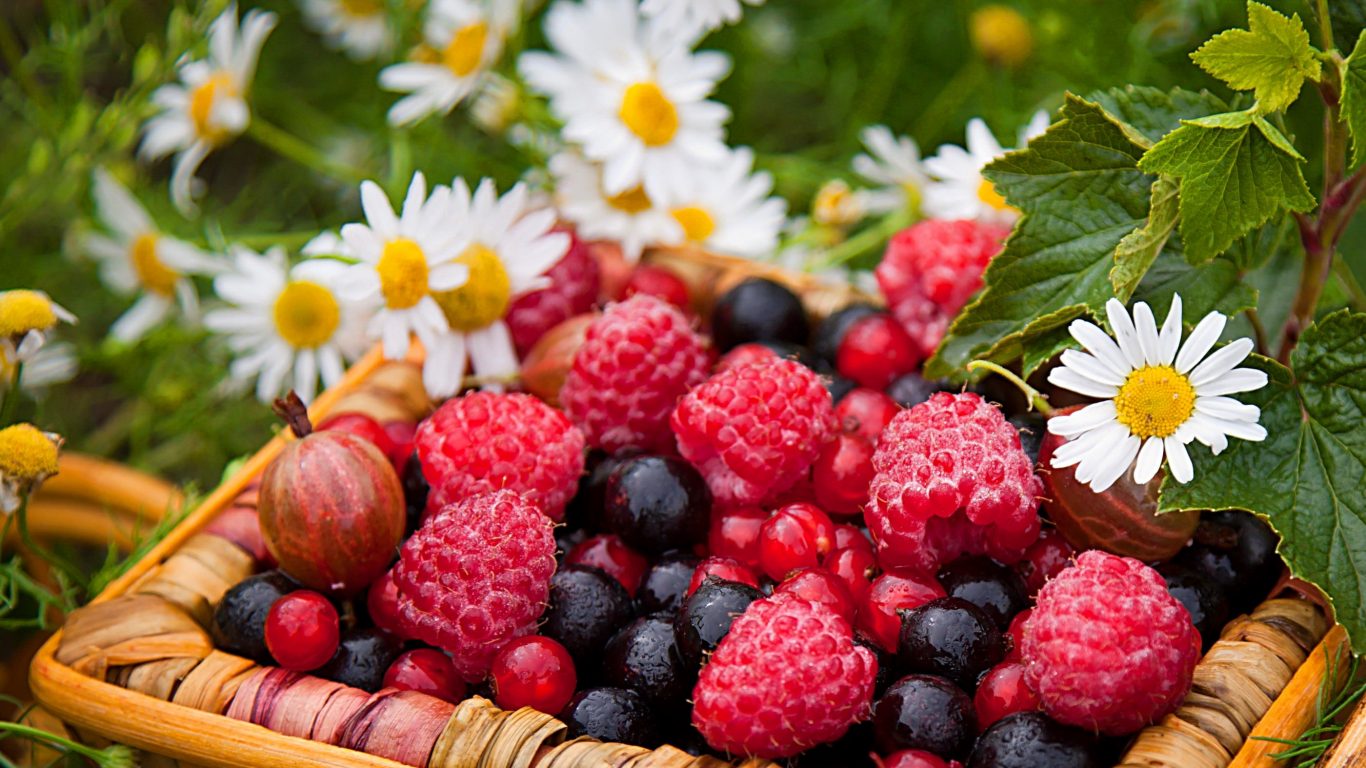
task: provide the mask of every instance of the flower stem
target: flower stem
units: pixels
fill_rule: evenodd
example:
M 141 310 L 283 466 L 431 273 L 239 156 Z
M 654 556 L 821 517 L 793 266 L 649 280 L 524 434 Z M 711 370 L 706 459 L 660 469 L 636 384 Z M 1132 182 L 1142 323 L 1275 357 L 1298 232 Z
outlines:
M 842 243 L 827 250 L 823 256 L 810 267 L 813 271 L 839 265 L 883 244 L 899 231 L 912 224 L 913 216 L 909 209 L 890 214 L 875 224 L 864 229 Z
M 0 722 L 0 731 L 9 734 L 47 743 L 58 748 L 87 758 L 102 766 L 131 764 L 131 761 L 124 761 L 111 754 L 109 750 L 97 749 L 83 745 L 53 733 L 20 723 Z M 127 751 L 127 746 L 121 748 Z
M 80 569 L 56 552 L 47 549 L 36 542 L 29 531 L 27 516 L 29 499 L 29 492 L 24 492 L 19 506 L 15 513 L 21 542 L 30 552 L 48 563 L 62 574 L 73 584 L 80 584 L 84 582 L 84 577 Z
M 278 154 L 299 164 L 325 175 L 331 176 L 347 183 L 357 184 L 369 177 L 367 173 L 348 164 L 332 159 L 305 141 L 253 115 L 247 129 L 247 135 Z
M 1045 417 L 1051 417 L 1054 410 L 1044 395 L 1034 388 L 1013 372 L 996 363 L 985 360 L 974 360 L 966 364 L 966 369 L 970 371 L 985 370 L 995 373 L 1006 379 L 1016 386 L 1025 396 L 1031 410 L 1037 410 Z

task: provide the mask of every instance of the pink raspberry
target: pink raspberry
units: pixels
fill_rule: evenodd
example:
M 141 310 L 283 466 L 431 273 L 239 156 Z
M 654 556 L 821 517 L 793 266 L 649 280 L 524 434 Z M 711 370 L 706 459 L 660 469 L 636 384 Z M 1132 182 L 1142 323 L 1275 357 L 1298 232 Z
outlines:
M 681 397 L 706 378 L 711 359 L 705 340 L 692 329 L 686 317 L 678 309 L 653 296 L 641 294 L 611 306 L 587 330 L 585 342 L 576 353 L 559 398 L 570 419 L 583 430 L 590 445 L 614 453 L 631 447 L 654 452 L 670 450 L 674 442 L 667 419 Z
M 894 315 L 914 342 L 919 345 L 921 355 L 927 357 L 936 349 L 947 327 L 971 297 L 982 285 L 982 275 L 989 261 L 1000 251 L 1010 229 L 969 220 L 931 220 L 920 221 L 895 235 L 889 243 L 882 261 L 875 270 L 877 281 Z
M 484 678 L 497 651 L 512 639 L 533 632 L 549 598 L 550 579 L 556 569 L 553 523 L 532 503 L 511 490 L 469 497 L 430 516 L 402 547 L 400 557 L 392 572 L 398 593 L 398 621 L 403 635 L 448 650 L 459 673 L 470 682 Z
M 1201 651 L 1201 639 L 1186 608 L 1170 595 L 1160 574 L 1137 560 L 1094 550 L 1082 553 L 1074 566 L 1065 569 L 1045 584 L 1023 632 L 1022 654 L 1027 684 L 1040 695 L 1045 712 L 1060 722 L 1116 736 L 1132 733 L 1177 709 L 1188 692 Z
M 877 544 L 882 567 L 909 567 L 928 573 L 963 554 L 986 554 L 1004 563 L 1015 563 L 1039 536 L 1038 497 L 1043 490 L 1015 429 L 1004 418 L 999 409 L 972 393 L 952 394 L 938 391 L 928 400 L 897 414 L 883 431 L 873 460 L 874 474 L 864 515 Z
M 753 602 L 734 622 L 702 671 L 693 693 L 693 724 L 714 749 L 769 759 L 792 756 L 814 745 L 836 741 L 855 723 L 867 717 L 877 672 L 876 655 L 866 647 L 854 645 L 850 624 L 829 607 L 788 593 Z
M 701 471 L 717 503 L 724 507 L 757 504 L 775 497 L 802 479 L 827 440 L 833 437 L 837 428 L 831 397 L 815 373 L 793 360 L 781 359 L 732 368 L 703 382 L 680 401 L 670 420 L 681 455 Z
M 480 391 L 450 399 L 420 425 L 414 440 L 424 476 L 431 486 L 427 506 L 427 514 L 472 495 L 508 488 L 523 494 L 554 520 L 562 519 L 565 506 L 575 492 L 584 467 L 585 438 L 563 413 L 526 394 L 500 394 Z
M 599 290 L 599 266 L 586 245 L 569 231 L 571 239 L 570 245 L 564 256 L 544 274 L 550 281 L 549 287 L 518 296 L 510 305 L 505 320 L 509 328 L 519 357 L 524 357 L 538 339 L 557 324 L 571 317 L 591 310 L 597 298 Z

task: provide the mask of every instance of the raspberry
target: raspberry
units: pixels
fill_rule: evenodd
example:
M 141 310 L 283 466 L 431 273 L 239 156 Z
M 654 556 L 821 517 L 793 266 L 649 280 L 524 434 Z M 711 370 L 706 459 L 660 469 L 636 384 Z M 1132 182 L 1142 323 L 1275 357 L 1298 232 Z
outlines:
M 747 365 L 770 362 L 779 358 L 779 354 L 769 347 L 757 342 L 749 342 L 737 346 L 724 354 L 717 362 L 714 369 L 715 373 L 720 373 L 730 369 Z
M 582 429 L 591 445 L 614 453 L 629 447 L 658 452 L 673 447 L 667 419 L 679 400 L 689 390 L 706 379 L 711 360 L 704 341 L 693 329 L 680 311 L 656 297 L 641 295 L 610 306 L 588 329 L 584 343 L 577 352 L 560 394 L 560 401 L 572 421 Z
M 556 325 L 570 317 L 590 311 L 597 298 L 599 290 L 599 266 L 586 245 L 570 232 L 570 245 L 564 256 L 544 274 L 550 281 L 549 287 L 518 296 L 510 305 L 505 319 L 510 331 L 519 356 L 524 356 L 541 336 Z
M 1025 682 L 1038 693 L 1046 713 L 1058 721 L 1115 736 L 1129 734 L 1175 710 L 1187 694 L 1201 651 L 1201 639 L 1186 609 L 1168 591 L 1160 573 L 1136 560 L 1094 550 L 1081 553 L 1075 566 L 1067 568 L 1045 584 L 1024 630 L 1022 655 L 1026 668 Z
M 996 255 L 1009 232 L 1008 228 L 967 220 L 924 220 L 900 232 L 891 239 L 881 262 L 875 270 L 877 281 L 895 316 L 926 358 L 933 353 L 949 324 L 970 298 L 982 285 L 982 275 L 989 261 Z
M 506 488 L 523 494 L 553 520 L 561 520 L 568 500 L 574 495 L 584 464 L 584 436 L 565 415 L 529 395 L 475 392 L 449 400 L 419 426 L 415 441 L 423 475 L 431 486 L 426 508 L 428 514 L 469 496 Z
M 713 749 L 763 758 L 786 758 L 817 744 L 832 742 L 842 737 L 851 725 L 867 717 L 877 671 L 877 659 L 870 649 L 855 645 L 849 623 L 830 608 L 791 594 L 779 594 L 754 602 L 733 624 L 702 671 L 693 693 L 694 704 L 692 722 Z
M 823 444 L 835 434 L 836 422 L 831 397 L 814 371 L 792 360 L 784 359 L 729 369 L 703 382 L 680 401 L 670 420 L 681 455 L 701 471 L 717 503 L 723 506 L 756 504 L 782 493 L 801 479 L 819 454 Z
M 481 679 L 488 672 L 496 652 L 513 639 L 533 632 L 549 598 L 550 580 L 556 568 L 553 523 L 529 500 L 508 489 L 467 498 L 430 516 L 403 546 L 393 572 L 398 591 L 398 613 L 403 635 L 448 650 L 458 672 L 470 683 Z
M 1036 510 L 1042 487 L 1014 429 L 996 408 L 974 393 L 951 394 L 939 391 L 926 401 L 898 414 L 885 429 L 872 462 L 876 471 L 870 486 L 865 516 L 884 567 L 905 566 L 932 574 L 938 566 L 965 554 L 986 554 L 1006 564 L 1017 562 L 1038 536 L 1040 523 Z

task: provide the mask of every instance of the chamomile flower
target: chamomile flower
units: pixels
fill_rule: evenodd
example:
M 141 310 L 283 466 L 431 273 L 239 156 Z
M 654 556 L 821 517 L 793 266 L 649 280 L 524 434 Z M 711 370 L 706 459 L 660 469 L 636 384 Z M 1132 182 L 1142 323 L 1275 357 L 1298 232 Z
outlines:
M 450 328 L 428 344 L 423 373 L 427 392 L 438 399 L 458 393 L 468 364 L 476 376 L 490 380 L 515 375 L 518 369 L 518 358 L 504 317 L 514 297 L 550 285 L 544 273 L 564 256 L 570 242 L 567 234 L 550 232 L 557 218 L 553 209 L 527 210 L 528 190 L 519 183 L 499 199 L 493 181 L 484 178 L 472 195 L 464 179 L 456 178 L 452 185 L 450 217 L 461 228 L 463 249 L 454 261 L 468 268 L 468 279 L 463 285 L 433 294 Z
M 59 322 L 76 323 L 76 317 L 69 311 L 55 302 L 44 292 L 24 289 L 16 289 L 0 292 L 0 358 L 9 365 L 20 363 L 26 364 L 34 359 L 47 340 L 48 335 Z
M 648 18 L 655 19 L 662 26 L 690 36 L 699 36 L 728 24 L 736 24 L 743 14 L 741 0 L 642 0 L 641 13 Z M 743 0 L 747 4 L 753 6 L 763 5 L 764 0 Z
M 362 351 L 364 318 L 358 308 L 343 302 L 335 289 L 348 266 L 339 261 L 324 259 L 307 260 L 289 269 L 284 248 L 274 247 L 262 255 L 238 245 L 232 250 L 233 266 L 214 280 L 215 293 L 231 306 L 207 312 L 204 325 L 223 336 L 235 356 L 229 375 L 240 381 L 257 380 L 256 395 L 266 403 L 292 387 L 306 403 L 316 394 L 319 374 L 327 387 L 342 380 L 345 359 L 353 359 Z
M 1150 307 L 1142 301 L 1134 305 L 1132 318 L 1119 301 L 1111 298 L 1105 309 L 1115 340 L 1093 323 L 1081 319 L 1073 321 L 1068 330 L 1086 351 L 1068 350 L 1062 353 L 1061 364 L 1048 374 L 1051 384 L 1100 400 L 1071 414 L 1051 417 L 1047 430 L 1069 440 L 1054 452 L 1051 463 L 1054 468 L 1074 466 L 1077 481 L 1089 484 L 1095 492 L 1103 492 L 1133 465 L 1133 480 L 1141 485 L 1153 479 L 1165 458 L 1171 477 L 1183 484 L 1193 479 L 1193 468 L 1186 446 L 1196 440 L 1218 454 L 1226 448 L 1229 437 L 1261 442 L 1268 433 L 1259 423 L 1260 409 L 1226 395 L 1259 389 L 1267 383 L 1267 375 L 1260 370 L 1237 367 L 1254 348 L 1251 339 L 1239 338 L 1211 353 L 1228 319 L 1216 311 L 1204 316 L 1182 345 L 1181 299 L 1177 294 L 1160 332 Z
M 866 195 L 867 207 L 872 213 L 887 213 L 899 210 L 919 208 L 923 190 L 928 180 L 921 159 L 918 145 L 911 137 L 894 135 L 890 129 L 882 125 L 864 127 L 860 137 L 868 153 L 855 156 L 852 166 L 856 173 L 880 186 Z
M 388 66 L 380 73 L 379 84 L 384 89 L 408 94 L 393 105 L 388 114 L 388 121 L 395 126 L 409 124 L 433 114 L 446 114 L 479 87 L 488 71 L 501 54 L 507 32 L 506 22 L 498 19 L 494 8 L 478 0 L 433 0 L 427 9 L 424 33 L 426 60 L 411 61 Z
M 719 166 L 697 168 L 693 173 L 670 179 L 660 203 L 680 226 L 687 242 L 713 251 L 747 257 L 755 257 L 772 253 L 777 248 L 778 234 L 785 221 L 786 202 L 770 195 L 773 184 L 771 176 L 764 172 L 753 173 L 753 152 L 747 148 L 733 150 Z
M 681 243 L 684 238 L 683 228 L 667 209 L 660 206 L 639 186 L 618 194 L 608 194 L 603 187 L 600 167 L 587 161 L 574 151 L 564 151 L 549 160 L 549 168 L 554 177 L 554 198 L 556 206 L 565 219 L 575 224 L 579 235 L 587 240 L 613 240 L 620 244 L 624 256 L 631 264 L 638 260 L 645 246 Z
M 358 263 L 348 266 L 337 284 L 341 299 L 358 303 L 377 302 L 382 305 L 368 324 L 370 336 L 381 338 L 385 357 L 392 359 L 402 358 L 409 349 L 411 332 L 428 348 L 439 335 L 449 332 L 448 320 L 432 294 L 461 287 L 469 277 L 469 267 L 454 261 L 466 244 L 449 214 L 450 188 L 438 187 L 428 198 L 425 178 L 418 172 L 412 179 L 400 215 L 396 215 L 383 191 L 373 181 L 362 182 L 360 192 L 366 222 L 343 225 L 340 235 L 350 254 Z
M 19 508 L 28 494 L 37 489 L 44 480 L 58 472 L 58 458 L 63 439 L 55 433 L 44 432 L 29 423 L 19 423 L 0 429 L 0 514 L 8 515 Z
M 817 224 L 841 228 L 848 228 L 872 213 L 869 191 L 852 189 L 849 184 L 840 179 L 832 179 L 823 184 L 818 190 L 812 202 L 811 217 Z
M 198 167 L 209 153 L 245 130 L 250 120 L 250 112 L 246 100 L 262 45 L 276 23 L 276 14 L 254 10 L 245 13 L 239 27 L 237 9 L 234 3 L 213 22 L 208 33 L 208 58 L 181 63 L 178 68 L 180 83 L 163 85 L 152 94 L 152 101 L 164 110 L 147 122 L 139 152 L 146 158 L 155 159 L 175 153 L 170 190 L 173 201 L 182 212 L 193 213 L 192 184 Z
M 37 397 L 42 396 L 50 386 L 68 381 L 76 374 L 78 367 L 74 344 L 59 341 L 46 344 L 31 355 L 24 364 L 19 382 L 19 389 Z M 0 392 L 7 390 L 11 385 L 15 377 L 15 364 L 7 360 L 4 355 L 0 355 Z
M 313 30 L 321 35 L 330 47 L 343 51 L 351 58 L 358 61 L 371 60 L 389 52 L 392 47 L 393 34 L 387 17 L 384 0 L 299 0 L 305 23 Z
M 160 232 L 146 211 L 126 188 L 103 168 L 94 172 L 93 191 L 97 216 L 108 234 L 84 233 L 77 239 L 77 247 L 99 261 L 102 280 L 119 294 L 139 296 L 133 304 L 110 328 L 109 336 L 124 343 L 134 343 L 168 317 L 178 306 L 183 317 L 192 322 L 198 319 L 199 305 L 195 287 L 189 275 L 214 275 L 221 267 L 215 259 L 190 245 Z
M 967 149 L 953 145 L 941 145 L 936 155 L 924 161 L 924 168 L 932 178 L 924 187 L 922 209 L 929 217 L 945 219 L 971 219 L 1006 225 L 1012 224 L 1019 214 L 980 172 L 985 166 L 1006 153 L 984 122 L 975 117 L 967 125 Z M 1032 138 L 1043 133 L 1048 125 L 1048 113 L 1039 110 L 1021 131 L 1018 146 L 1023 147 Z

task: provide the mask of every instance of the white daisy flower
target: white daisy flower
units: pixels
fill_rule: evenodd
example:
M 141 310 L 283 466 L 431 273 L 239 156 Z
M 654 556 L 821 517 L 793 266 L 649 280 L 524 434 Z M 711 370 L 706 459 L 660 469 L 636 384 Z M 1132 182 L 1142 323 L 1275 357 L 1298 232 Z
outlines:
M 727 56 L 714 52 L 692 53 L 683 39 L 666 35 L 640 21 L 635 3 L 630 0 L 589 0 L 581 5 L 561 1 L 547 14 L 546 33 L 560 55 L 531 52 L 522 55 L 520 68 L 530 85 L 550 95 L 552 108 L 565 123 L 563 137 L 580 145 L 586 157 L 603 164 L 603 183 L 608 194 L 618 194 L 642 185 L 651 196 L 659 196 L 670 181 L 690 174 L 696 166 L 721 163 L 726 155 L 723 127 L 730 114 L 725 105 L 705 100 L 730 67 Z M 576 33 L 568 40 L 567 27 Z
M 338 293 L 344 300 L 361 303 L 376 302 L 383 304 L 368 324 L 370 336 L 381 338 L 385 357 L 396 360 L 407 354 L 413 332 L 428 349 L 438 336 L 449 331 L 447 319 L 432 294 L 461 287 L 469 277 L 468 267 L 454 261 L 469 241 L 455 226 L 449 211 L 451 189 L 439 185 L 428 198 L 423 174 L 414 174 L 400 215 L 396 215 L 383 191 L 371 180 L 361 183 L 361 200 L 367 223 L 351 223 L 342 227 L 340 235 L 356 264 L 347 266 L 338 284 Z
M 667 209 L 660 206 L 639 186 L 615 195 L 607 194 L 603 187 L 600 167 L 587 161 L 574 151 L 566 151 L 553 156 L 548 163 L 555 180 L 554 195 L 556 207 L 565 219 L 575 224 L 579 236 L 589 240 L 611 240 L 619 243 L 628 262 L 635 263 L 646 246 L 682 243 L 684 236 L 683 228 Z
M 178 67 L 180 83 L 163 85 L 152 94 L 152 101 L 164 110 L 147 122 L 139 152 L 145 158 L 154 159 L 175 153 L 170 195 L 178 208 L 188 214 L 194 211 L 192 183 L 199 165 L 212 150 L 243 132 L 249 123 L 250 113 L 246 99 L 262 45 L 276 23 L 275 13 L 249 10 L 238 25 L 237 5 L 233 4 L 211 24 L 208 34 L 208 59 L 183 62 Z
M 881 187 L 869 192 L 866 197 L 868 209 L 874 213 L 885 213 L 919 207 L 923 189 L 928 181 L 917 143 L 911 137 L 894 135 L 888 127 L 881 125 L 865 127 L 859 135 L 869 154 L 859 154 L 853 160 L 852 166 L 855 172 Z
M 30 494 L 37 490 L 46 479 L 58 472 L 60 448 L 65 440 L 56 433 L 44 432 L 29 423 L 18 423 L 0 429 L 0 516 L 11 514 L 20 508 Z
M 1132 319 L 1118 299 L 1110 299 L 1105 309 L 1118 343 L 1093 323 L 1079 319 L 1072 322 L 1068 330 L 1086 351 L 1064 350 L 1060 364 L 1047 377 L 1052 384 L 1102 401 L 1048 421 L 1048 431 L 1068 439 L 1053 455 L 1051 465 L 1056 468 L 1075 466 L 1076 479 L 1102 493 L 1133 465 L 1133 480 L 1141 485 L 1153 479 L 1165 459 L 1171 475 L 1180 483 L 1190 482 L 1194 474 L 1186 447 L 1193 439 L 1209 447 L 1216 455 L 1226 449 L 1228 436 L 1259 442 L 1268 434 L 1259 423 L 1260 409 L 1226 396 L 1259 389 L 1268 382 L 1264 371 L 1236 367 L 1254 349 L 1252 339 L 1239 338 L 1211 353 L 1228 319 L 1216 311 L 1204 316 L 1182 345 L 1181 297 L 1174 294 L 1171 309 L 1160 331 L 1149 306 L 1141 301 L 1134 305 Z
M 410 94 L 395 103 L 388 113 L 389 122 L 394 125 L 407 125 L 433 114 L 446 114 L 481 85 L 488 71 L 501 54 L 508 31 L 506 21 L 498 18 L 495 9 L 478 0 L 435 0 L 427 7 L 423 38 L 433 60 L 405 62 L 386 67 L 380 74 L 379 83 L 383 89 Z
M 110 327 L 109 335 L 120 342 L 133 344 L 169 316 L 178 306 L 183 317 L 192 323 L 198 321 L 199 305 L 196 289 L 189 275 L 211 275 L 222 269 L 215 259 L 189 244 L 161 233 L 146 211 L 126 188 L 104 169 L 94 171 L 93 188 L 97 217 L 109 234 L 84 233 L 77 239 L 77 247 L 99 261 L 102 280 L 113 290 L 124 295 L 138 295 L 137 301 Z
M 371 60 L 388 53 L 392 49 L 393 35 L 386 12 L 384 0 L 299 0 L 300 5 L 306 25 L 322 36 L 330 47 L 343 51 L 351 58 L 358 61 Z
M 19 389 L 33 396 L 40 396 L 51 386 L 69 381 L 74 377 L 78 369 L 78 362 L 73 344 L 61 341 L 46 344 L 30 355 L 24 364 L 19 383 Z M 0 355 L 0 392 L 8 389 L 15 377 L 15 365 L 6 359 L 4 355 Z
M 944 219 L 973 219 L 1006 225 L 1012 224 L 1019 214 L 980 172 L 986 165 L 1012 150 L 1003 149 L 984 122 L 974 117 L 967 125 L 967 149 L 954 145 L 942 145 L 936 155 L 924 161 L 924 168 L 932 178 L 924 187 L 922 209 L 929 217 Z M 1039 110 L 1020 133 L 1018 148 L 1025 146 L 1031 138 L 1044 132 L 1048 125 L 1048 113 Z
M 811 218 L 820 225 L 844 228 L 852 226 L 873 212 L 872 205 L 872 196 L 868 190 L 854 190 L 842 179 L 833 179 L 822 184 L 812 202 Z
M 743 14 L 741 0 L 642 0 L 641 13 L 648 18 L 654 19 L 663 27 L 679 31 L 683 35 L 697 37 L 728 24 L 736 24 Z M 753 6 L 763 5 L 764 0 L 743 0 L 747 4 Z
M 518 116 L 521 104 L 522 94 L 517 83 L 490 71 L 481 90 L 474 98 L 470 107 L 470 116 L 473 122 L 484 131 L 492 135 L 501 135 Z
M 670 179 L 660 203 L 679 224 L 687 242 L 718 252 L 747 257 L 770 255 L 777 247 L 779 233 L 785 221 L 786 201 L 770 196 L 773 185 L 772 177 L 766 172 L 752 173 L 754 156 L 749 148 L 732 150 L 719 166 L 700 168 L 687 175 Z
M 16 289 L 0 292 L 0 360 L 10 366 L 21 363 L 26 364 L 33 360 L 46 343 L 49 334 L 59 322 L 74 324 L 77 320 L 74 314 L 51 299 L 45 292 L 25 289 Z
M 335 260 L 313 259 L 289 268 L 284 249 L 276 246 L 263 255 L 237 245 L 232 249 L 233 267 L 213 280 L 216 294 L 231 306 L 207 312 L 204 325 L 223 336 L 235 357 L 229 372 L 237 381 L 257 380 L 256 397 L 267 403 L 291 387 L 307 403 L 316 395 L 319 373 L 326 387 L 341 381 L 347 359 L 354 359 L 363 349 L 364 316 L 360 308 L 341 302 L 336 289 L 348 266 Z

